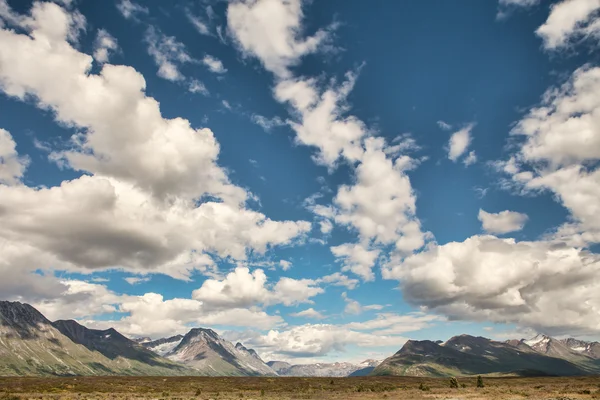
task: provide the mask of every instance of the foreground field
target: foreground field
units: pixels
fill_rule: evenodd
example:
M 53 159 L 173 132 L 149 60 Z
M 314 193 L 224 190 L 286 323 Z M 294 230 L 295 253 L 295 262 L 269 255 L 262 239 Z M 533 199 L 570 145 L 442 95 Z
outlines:
M 206 399 L 390 399 L 546 399 L 560 400 L 600 398 L 600 377 L 556 378 L 484 378 L 485 388 L 476 388 L 476 378 L 459 378 L 460 389 L 449 388 L 448 379 L 396 377 L 315 378 L 226 378 L 204 377 L 86 377 L 54 378 L 28 378 L 0 377 L 0 400 L 34 399 L 39 400 L 59 399 L 63 400 L 88 399 L 136 400 L 157 399 L 171 400 Z

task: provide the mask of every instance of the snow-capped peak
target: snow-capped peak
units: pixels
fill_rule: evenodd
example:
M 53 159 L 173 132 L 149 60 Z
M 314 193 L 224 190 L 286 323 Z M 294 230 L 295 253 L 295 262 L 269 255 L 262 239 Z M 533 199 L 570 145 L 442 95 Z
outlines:
M 524 343 L 531 347 L 546 345 L 551 339 L 550 337 L 542 334 L 539 334 L 534 337 L 528 340 L 523 340 Z

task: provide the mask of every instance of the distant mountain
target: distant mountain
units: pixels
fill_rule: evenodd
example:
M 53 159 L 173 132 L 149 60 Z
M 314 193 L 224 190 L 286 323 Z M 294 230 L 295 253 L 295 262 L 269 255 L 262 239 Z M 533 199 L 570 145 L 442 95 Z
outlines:
M 96 349 L 89 349 L 97 342 L 92 339 L 96 333 L 72 321 L 65 321 L 57 324 L 70 335 L 66 335 L 31 305 L 14 302 L 0 301 L 0 375 L 140 375 L 144 374 L 163 375 L 187 375 L 192 371 L 183 366 L 175 364 L 167 360 L 162 363 L 147 364 L 143 360 L 129 359 L 123 356 L 113 354 L 113 357 L 108 357 L 100 351 L 101 345 Z M 121 334 L 106 331 L 104 335 L 110 334 L 120 339 Z
M 143 345 L 146 348 L 161 356 L 164 356 L 171 352 L 175 347 L 177 347 L 182 340 L 184 335 L 177 335 L 172 337 L 159 339 L 154 341 L 144 342 Z
M 165 359 L 132 340 L 124 336 L 114 329 L 100 330 L 88 329 L 77 322 L 73 320 L 60 320 L 53 323 L 54 327 L 74 342 L 82 345 L 92 351 L 97 351 L 106 357 L 119 363 L 126 365 L 133 371 L 137 371 L 141 374 L 151 373 L 168 375 L 179 374 L 187 375 L 191 372 L 185 367 Z
M 552 357 L 561 358 L 579 366 L 581 368 L 590 373 L 597 373 L 600 369 L 600 361 L 598 354 L 600 351 L 600 347 L 597 342 L 589 342 L 573 339 L 560 340 L 546 335 L 538 335 L 530 339 L 522 339 L 520 342 L 527 345 L 537 352 Z
M 572 350 L 581 354 L 583 354 L 597 360 L 600 359 L 600 342 L 590 342 L 579 340 L 571 338 L 561 340 L 562 344 L 563 343 Z
M 355 364 L 346 362 L 327 363 L 301 364 L 293 365 L 285 362 L 277 361 L 271 361 L 266 364 L 276 371 L 278 375 L 283 376 L 308 377 L 335 377 L 358 376 L 364 376 L 369 374 L 379 363 L 379 361 L 373 360 L 367 360 L 359 364 Z
M 187 333 L 176 345 L 177 337 L 166 339 L 162 343 L 152 346 L 150 342 L 146 344 L 148 348 L 157 351 L 162 351 L 167 359 L 184 364 L 195 369 L 202 375 L 215 376 L 255 376 L 266 375 L 273 376 L 277 375 L 258 355 L 254 350 L 247 349 L 239 343 L 235 346 L 230 342 L 220 337 L 217 333 L 210 329 L 194 328 Z M 167 351 L 170 346 L 174 347 Z
M 583 375 L 591 373 L 589 369 L 566 360 L 541 354 L 529 346 L 523 343 L 498 342 L 486 338 L 461 335 L 452 338 L 446 342 L 441 344 L 431 341 L 415 341 L 409 340 L 397 353 L 385 360 L 373 370 L 373 375 L 436 376 L 452 376 L 484 374 L 544 375 Z

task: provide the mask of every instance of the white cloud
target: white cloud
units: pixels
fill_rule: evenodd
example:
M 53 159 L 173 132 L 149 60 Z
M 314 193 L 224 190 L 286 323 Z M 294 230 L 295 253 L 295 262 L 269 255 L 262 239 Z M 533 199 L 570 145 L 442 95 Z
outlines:
M 496 213 L 489 213 L 481 209 L 479 211 L 478 218 L 482 225 L 482 229 L 488 233 L 497 234 L 502 234 L 522 230 L 525 224 L 528 220 L 528 216 L 525 214 L 507 210 Z
M 406 314 L 386 313 L 377 313 L 377 318 L 361 322 L 354 322 L 343 325 L 347 328 L 360 331 L 365 330 L 373 331 L 378 334 L 387 335 L 396 335 L 419 330 L 431 327 L 436 322 L 441 321 L 445 318 L 435 315 L 427 314 L 420 312 Z
M 393 259 L 382 271 L 384 278 L 398 280 L 405 299 L 412 303 L 446 315 L 451 319 L 512 323 L 557 335 L 563 334 L 578 335 L 597 331 L 600 324 L 600 299 L 597 295 L 600 290 L 600 257 L 579 249 L 549 242 L 518 242 L 513 239 L 500 239 L 493 236 L 473 236 L 462 242 L 454 242 L 439 246 L 431 244 L 426 251 L 409 256 L 402 261 Z
M 251 2 L 233 2 L 228 5 L 227 12 L 227 19 L 229 32 L 245 55 L 255 55 L 263 64 L 265 68 L 280 77 L 290 77 L 289 67 L 296 65 L 302 56 L 316 51 L 328 36 L 322 29 L 306 39 L 301 39 L 303 14 L 302 9 L 302 0 L 259 0 Z
M 338 209 L 335 219 L 338 223 L 351 226 L 357 230 L 362 241 L 371 240 L 384 245 L 394 244 L 397 251 L 404 253 L 409 253 L 423 246 L 428 235 L 421 232 L 420 222 L 416 217 L 416 198 L 409 179 L 405 172 L 413 164 L 409 156 L 402 156 L 393 161 L 384 153 L 385 142 L 379 138 L 370 138 L 365 141 L 365 152 L 362 158 L 362 162 L 356 167 L 356 182 L 353 186 L 341 185 L 333 202 Z
M 529 7 L 537 4 L 541 1 L 539 0 L 499 0 L 499 4 L 502 6 L 512 6 Z
M 287 271 L 288 270 L 292 267 L 292 263 L 290 261 L 284 260 L 280 260 L 279 262 L 279 266 L 281 267 L 283 271 Z
M 316 280 L 317 283 L 326 283 L 331 284 L 335 286 L 341 286 L 345 287 L 350 290 L 354 289 L 358 286 L 359 282 L 357 279 L 350 278 L 347 276 L 339 272 L 335 272 L 335 273 L 325 276 Z
M 236 308 L 213 310 L 206 309 L 201 302 L 193 299 L 176 298 L 165 300 L 161 294 L 147 293 L 141 296 L 119 295 L 107 289 L 105 285 L 94 284 L 75 280 L 62 281 L 66 289 L 61 295 L 49 300 L 31 303 L 51 320 L 60 319 L 78 319 L 88 327 L 104 329 L 112 327 L 127 335 L 134 336 L 148 336 L 157 338 L 184 333 L 194 326 L 214 326 L 219 325 L 263 329 L 269 329 L 285 324 L 280 316 L 268 314 L 260 309 Z M 125 313 L 123 318 L 115 320 L 96 320 L 95 316 L 113 312 Z
M 172 81 L 180 81 L 186 79 L 179 70 L 178 64 L 181 64 L 194 62 L 193 58 L 188 54 L 184 44 L 177 41 L 175 37 L 165 35 L 154 27 L 150 26 L 147 30 L 144 38 L 148 46 L 147 51 L 159 68 L 157 74 L 160 77 Z
M 541 0 L 499 0 L 499 9 L 497 14 L 497 18 L 500 19 L 506 18 L 513 10 L 520 8 L 530 8 L 539 4 Z
M 95 60 L 100 63 L 107 63 L 111 54 L 119 49 L 117 40 L 104 29 L 100 29 L 97 34 L 96 39 L 94 43 L 94 51 L 93 55 Z
M 188 91 L 192 93 L 199 93 L 207 97 L 210 93 L 206 87 L 201 81 L 195 79 L 191 79 L 188 86 Z
M 390 335 L 382 335 L 347 329 L 343 326 L 327 324 L 307 324 L 293 327 L 287 330 L 272 330 L 264 335 L 251 335 L 238 339 L 243 340 L 244 344 L 257 350 L 266 360 L 292 360 L 302 358 L 323 356 L 338 352 L 344 352 L 347 346 L 372 347 L 381 347 L 392 346 L 400 348 L 406 339 L 400 336 Z
M 470 151 L 472 152 L 469 152 L 468 156 L 464 158 L 463 162 L 465 166 L 468 166 L 474 164 L 476 161 L 477 163 L 477 157 L 475 151 Z
M 317 311 L 312 308 L 309 308 L 302 311 L 295 313 L 290 314 L 291 316 L 296 317 L 300 317 L 314 319 L 320 320 L 326 318 L 321 312 Z
M 151 277 L 147 276 L 149 277 L 128 277 L 124 278 L 125 281 L 131 285 L 135 285 L 140 283 L 144 283 L 150 281 L 151 279 Z
M 19 156 L 16 149 L 16 144 L 11 135 L 7 130 L 0 128 L 0 184 L 11 185 L 19 183 L 25 172 L 30 161 L 29 157 L 25 156 Z
M 363 153 L 361 139 L 367 135 L 368 131 L 364 123 L 354 116 L 343 116 L 347 109 L 346 98 L 353 87 L 357 76 L 352 73 L 347 73 L 345 82 L 338 86 L 333 85 L 321 93 L 315 79 L 289 79 L 278 82 L 273 92 L 278 101 L 290 103 L 295 109 L 300 122 L 290 121 L 289 123 L 296 133 L 296 142 L 303 145 L 316 147 L 319 152 L 314 159 L 317 163 L 333 168 L 340 157 L 353 161 L 359 161 Z
M 466 126 L 458 131 L 454 132 L 450 138 L 448 146 L 448 158 L 454 162 L 456 162 L 467 150 L 471 142 L 471 132 L 475 125 L 472 123 Z
M 443 130 L 445 130 L 447 131 L 452 129 L 452 125 L 449 124 L 444 121 L 440 120 L 438 120 L 437 123 L 438 127 Z
M 222 62 L 218 59 L 214 57 L 209 55 L 205 55 L 205 56 L 202 60 L 203 64 L 208 67 L 209 70 L 214 73 L 222 74 L 227 72 L 227 69 L 224 67 Z
M 362 306 L 359 302 L 348 297 L 346 293 L 342 293 L 342 297 L 346 303 L 344 311 L 345 313 L 358 315 L 365 311 L 374 310 L 380 310 L 384 308 L 384 305 L 375 304 L 364 306 Z
M 358 244 L 347 244 L 331 247 L 331 250 L 335 257 L 343 263 L 342 271 L 350 271 L 359 276 L 366 281 L 373 281 L 375 277 L 372 269 L 379 254 L 379 250 L 369 250 L 362 244 L 356 243 Z
M 252 272 L 246 267 L 237 267 L 234 271 L 229 273 L 223 280 L 213 279 L 206 280 L 200 288 L 195 290 L 192 294 L 193 299 L 201 301 L 206 309 L 217 310 L 236 308 L 245 308 L 258 305 L 269 305 L 278 304 L 291 305 L 303 303 L 311 303 L 310 298 L 325 292 L 322 288 L 318 287 L 315 281 L 307 279 L 298 280 L 282 276 L 272 289 L 267 285 L 267 278 L 263 270 L 257 269 Z
M 524 140 L 514 156 L 501 164 L 503 171 L 512 177 L 512 184 L 529 192 L 552 191 L 558 199 L 571 213 L 572 223 L 564 229 L 559 229 L 562 236 L 569 231 L 572 238 L 561 237 L 573 245 L 586 245 L 582 241 L 600 242 L 600 169 L 597 164 L 600 157 L 600 69 L 586 66 L 575 71 L 567 82 L 560 87 L 551 88 L 544 94 L 541 105 L 532 109 L 513 129 L 512 134 L 521 136 Z
M 130 0 L 121 0 L 116 4 L 117 8 L 124 18 L 136 20 L 140 14 L 148 14 L 149 12 L 148 8 L 140 5 Z
M 0 234 L 9 252 L 4 253 L 6 265 L 21 265 L 27 271 L 43 268 L 79 270 L 122 268 L 132 272 L 162 272 L 178 278 L 187 278 L 194 269 L 206 272 L 214 267 L 207 250 L 221 256 L 244 260 L 249 249 L 262 254 L 273 245 L 287 243 L 311 229 L 308 222 L 276 222 L 244 207 L 248 192 L 230 182 L 225 170 L 216 164 L 220 147 L 209 129 L 195 129 L 183 118 L 163 119 L 157 100 L 145 95 L 144 77 L 131 67 L 104 64 L 99 74 L 91 73 L 93 58 L 76 50 L 68 41 L 80 28 L 80 19 L 52 3 L 35 3 L 31 17 L 20 17 L 26 23 L 21 27 L 31 35 L 0 29 L 0 86 L 5 94 L 20 100 L 33 99 L 39 108 L 52 111 L 58 123 L 78 129 L 79 133 L 72 138 L 69 151 L 51 153 L 51 159 L 61 161 L 64 166 L 91 173 L 53 187 L 0 186 L 0 207 L 8 211 L 1 216 Z M 214 196 L 222 201 L 196 202 L 205 196 Z
M 207 24 L 198 17 L 193 15 L 192 14 L 188 12 L 186 14 L 189 20 L 192 24 L 194 27 L 200 34 L 209 36 L 211 35 L 210 30 Z
M 589 37 L 600 38 L 600 21 L 598 18 L 598 12 L 600 9 L 600 1 L 596 0 L 564 0 L 553 5 L 549 16 L 545 23 L 535 31 L 543 40 L 546 49 L 556 49 L 567 46 L 574 38 Z
M 348 72 L 340 85 L 331 80 L 327 87 L 321 87 L 323 82 L 314 78 L 299 78 L 293 76 L 290 67 L 298 63 L 304 54 L 317 50 L 329 35 L 322 29 L 313 36 L 302 40 L 303 33 L 301 1 L 260 0 L 251 3 L 235 2 L 228 6 L 228 26 L 243 52 L 257 57 L 267 69 L 275 74 L 276 80 L 274 95 L 279 102 L 288 103 L 291 107 L 296 121 L 287 121 L 296 133 L 296 143 L 316 147 L 318 153 L 313 156 L 314 161 L 333 170 L 341 159 L 355 167 L 356 184 L 341 186 L 334 200 L 335 207 L 307 205 L 309 209 L 322 218 L 320 222 L 324 234 L 331 230 L 333 221 L 358 231 L 360 246 L 369 251 L 377 252 L 364 244 L 373 241 L 378 245 L 395 244 L 395 252 L 408 253 L 421 247 L 430 235 L 422 233 L 419 221 L 415 215 L 415 197 L 406 172 L 420 162 L 402 154 L 418 148 L 410 137 L 400 137 L 401 143 L 388 147 L 384 140 L 370 137 L 372 133 L 360 119 L 347 113 L 350 108 L 346 100 L 356 81 L 357 72 Z M 371 279 L 373 275 L 366 263 L 351 262 L 352 269 L 359 272 L 365 279 Z M 326 216 L 318 211 L 328 211 Z
M 270 119 L 261 115 L 253 114 L 251 117 L 252 122 L 262 127 L 267 132 L 271 131 L 273 128 L 286 125 L 284 121 L 280 118 L 276 116 Z
M 331 221 L 327 220 L 320 220 L 319 223 L 321 233 L 325 234 L 326 235 L 330 233 L 333 229 L 333 224 Z

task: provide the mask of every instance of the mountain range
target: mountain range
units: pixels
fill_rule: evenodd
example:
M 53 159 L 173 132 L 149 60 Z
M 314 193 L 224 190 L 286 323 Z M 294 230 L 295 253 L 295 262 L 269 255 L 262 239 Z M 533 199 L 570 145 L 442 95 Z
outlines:
M 210 329 L 194 328 L 185 334 L 156 340 L 147 337 L 130 339 L 112 328 L 104 330 L 90 329 L 72 320 L 51 321 L 30 305 L 17 302 L 0 301 L 0 376 L 93 375 L 141 375 L 264 376 L 335 377 L 377 375 L 425 376 L 434 377 L 482 374 L 531 376 L 550 375 L 581 375 L 600 374 L 600 343 L 584 341 L 572 338 L 560 339 L 539 335 L 531 339 L 510 340 L 502 342 L 468 335 L 455 336 L 447 341 L 410 340 L 396 353 L 383 361 L 369 360 L 357 364 L 344 362 L 294 365 L 283 361 L 264 362 L 256 351 L 245 347 L 242 343 L 229 342 Z
M 433 377 L 488 374 L 497 375 L 536 376 L 551 375 L 564 376 L 600 374 L 600 358 L 597 357 L 598 343 L 578 341 L 574 339 L 559 340 L 548 336 L 539 335 L 529 340 L 510 340 L 503 342 L 467 335 L 459 335 L 441 343 L 426 340 L 420 341 L 409 340 L 398 352 L 386 359 L 373 370 L 372 375 L 428 376 Z

